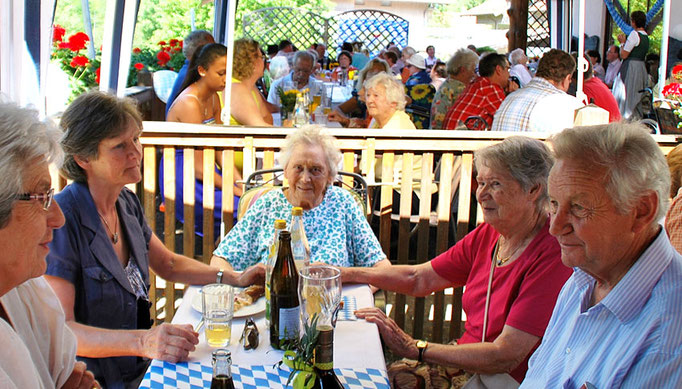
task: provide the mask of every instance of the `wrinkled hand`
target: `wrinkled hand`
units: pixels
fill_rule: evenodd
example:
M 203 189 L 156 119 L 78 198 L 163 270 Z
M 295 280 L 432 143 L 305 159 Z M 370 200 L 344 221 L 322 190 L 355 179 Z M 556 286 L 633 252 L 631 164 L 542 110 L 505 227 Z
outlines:
M 327 116 L 327 120 L 331 122 L 338 122 L 344 126 L 344 127 L 349 125 L 350 119 L 342 113 L 336 110 L 332 110 Z
M 88 371 L 85 363 L 79 361 L 75 363 L 74 368 L 71 374 L 67 380 L 61 388 L 64 389 L 86 389 L 101 388 L 100 384 L 96 381 L 92 372 Z
M 263 285 L 265 276 L 265 265 L 261 263 L 250 267 L 240 274 L 237 280 L 237 286 L 246 287 L 254 284 L 258 284 Z
M 152 359 L 158 359 L 174 363 L 187 359 L 190 352 L 195 350 L 195 345 L 199 343 L 198 333 L 193 330 L 192 326 L 188 324 L 178 325 L 163 323 L 157 327 L 147 330 L 142 337 L 142 354 L 146 357 Z
M 418 359 L 418 351 L 416 347 L 416 341 L 402 330 L 395 322 L 394 320 L 387 317 L 382 310 L 372 306 L 372 308 L 363 308 L 354 312 L 357 317 L 377 325 L 384 343 L 396 354 L 402 357 L 406 357 L 412 359 Z
M 624 44 L 626 41 L 626 35 L 624 33 L 620 33 L 617 37 L 618 41 L 622 44 Z

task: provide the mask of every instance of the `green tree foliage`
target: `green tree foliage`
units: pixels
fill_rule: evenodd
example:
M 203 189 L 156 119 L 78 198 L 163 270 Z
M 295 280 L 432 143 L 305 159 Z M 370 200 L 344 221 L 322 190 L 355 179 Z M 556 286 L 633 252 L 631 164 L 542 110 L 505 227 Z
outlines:
M 80 31 L 85 32 L 85 28 L 82 10 L 81 0 L 57 0 L 55 12 L 55 23 L 65 28 L 68 33 L 71 34 Z M 106 10 L 106 0 L 90 0 L 90 10 L 93 33 L 94 47 L 99 48 L 102 43 L 102 37 L 104 25 L 104 17 Z
M 196 29 L 213 30 L 214 12 L 213 2 L 202 4 L 201 0 L 141 0 L 134 39 L 134 47 L 156 49 L 158 42 L 173 39 L 183 39 L 192 29 L 192 14 L 194 14 L 194 25 Z

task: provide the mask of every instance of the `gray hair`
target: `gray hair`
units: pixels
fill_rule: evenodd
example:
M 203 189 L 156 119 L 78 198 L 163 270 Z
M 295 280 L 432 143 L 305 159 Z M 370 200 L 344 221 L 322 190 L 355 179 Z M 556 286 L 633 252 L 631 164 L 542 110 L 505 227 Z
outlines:
M 404 110 L 406 103 L 405 89 L 402 83 L 391 74 L 383 72 L 374 76 L 365 82 L 364 86 L 366 91 L 377 86 L 383 86 L 385 90 L 386 98 L 388 102 L 396 103 L 397 110 Z
M 536 201 L 537 209 L 541 211 L 546 209 L 549 200 L 547 185 L 549 173 L 554 163 L 552 155 L 544 142 L 523 136 L 511 136 L 497 144 L 475 151 L 475 160 L 476 168 L 482 164 L 493 169 L 506 169 L 524 191 L 528 191 L 537 185 L 541 186 L 540 195 Z
M 662 152 L 645 127 L 637 123 L 613 123 L 611 124 L 569 128 L 549 138 L 552 144 L 556 158 L 580 161 L 596 168 L 600 167 L 606 170 L 604 185 L 616 208 L 622 213 L 630 211 L 639 197 L 647 191 L 655 191 L 658 196 L 658 209 L 652 225 L 664 216 L 668 207 L 668 199 L 671 180 L 666 160 Z
M 411 46 L 407 46 L 402 49 L 401 53 L 408 58 L 415 54 L 416 54 L 416 50 L 412 47 Z
M 524 50 L 520 48 L 517 48 L 511 52 L 509 57 L 511 65 L 515 65 L 521 63 L 521 60 L 524 58 L 525 54 Z
M 316 55 L 314 55 L 310 52 L 306 50 L 300 50 L 295 53 L 293 57 L 293 61 L 294 67 L 297 62 L 298 61 L 302 59 L 306 59 L 310 61 L 313 68 L 316 62 Z
M 0 102 L 0 175 L 2 179 L 0 186 L 0 228 L 4 228 L 9 221 L 14 204 L 16 195 L 23 193 L 23 173 L 39 158 L 49 163 L 60 164 L 63 154 L 58 142 L 61 133 L 56 126 L 47 120 L 39 121 L 37 111 L 30 109 L 21 108 L 14 104 Z
M 183 46 L 182 51 L 184 56 L 190 61 L 192 57 L 197 48 L 206 44 L 215 42 L 213 37 L 210 32 L 203 30 L 195 30 L 186 36 L 183 42 Z
M 390 73 L 391 71 L 389 64 L 384 60 L 380 58 L 372 58 L 367 64 L 359 73 L 356 83 L 356 89 L 358 90 L 362 88 L 364 83 L 366 79 L 367 74 L 377 65 L 381 67 L 383 72 Z
M 331 180 L 338 174 L 338 166 L 342 159 L 342 155 L 339 149 L 336 145 L 336 138 L 329 134 L 326 129 L 318 125 L 306 125 L 287 135 L 280 152 L 279 163 L 285 170 L 296 146 L 300 144 L 312 146 L 316 145 L 321 147 L 325 155 L 327 164 L 330 174 Z
M 81 95 L 72 102 L 62 115 L 60 125 L 65 132 L 60 142 L 66 155 L 61 171 L 64 176 L 78 182 L 85 182 L 87 178 L 84 170 L 79 166 L 74 157 L 78 156 L 86 158 L 97 158 L 100 144 L 102 140 L 115 137 L 121 134 L 126 130 L 125 126 L 131 121 L 135 122 L 141 130 L 142 126 L 142 119 L 134 100 L 127 98 L 121 98 L 98 91 L 93 91 Z
M 474 52 L 465 48 L 463 48 L 456 51 L 455 53 L 450 59 L 447 64 L 447 73 L 452 76 L 456 76 L 461 70 L 469 68 L 475 71 L 475 68 L 478 63 L 479 59 L 478 55 Z

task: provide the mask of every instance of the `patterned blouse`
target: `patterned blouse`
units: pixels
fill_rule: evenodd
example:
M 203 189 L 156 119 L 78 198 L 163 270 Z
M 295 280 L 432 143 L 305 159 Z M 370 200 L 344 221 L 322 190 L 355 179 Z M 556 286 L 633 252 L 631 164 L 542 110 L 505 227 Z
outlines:
M 458 80 L 448 77 L 442 84 L 436 93 L 431 108 L 431 116 L 430 129 L 443 129 L 443 122 L 448 110 L 454 103 L 457 98 L 462 92 L 466 88 L 465 84 Z
M 386 257 L 359 206 L 350 193 L 341 188 L 329 186 L 321 204 L 303 213 L 304 228 L 311 250 L 311 262 L 322 262 L 340 267 L 361 266 L 372 266 Z M 222 241 L 213 254 L 226 259 L 235 270 L 243 270 L 248 267 L 267 260 L 268 251 L 273 239 L 275 219 L 290 221 L 292 206 L 281 189 L 275 189 L 260 197 Z

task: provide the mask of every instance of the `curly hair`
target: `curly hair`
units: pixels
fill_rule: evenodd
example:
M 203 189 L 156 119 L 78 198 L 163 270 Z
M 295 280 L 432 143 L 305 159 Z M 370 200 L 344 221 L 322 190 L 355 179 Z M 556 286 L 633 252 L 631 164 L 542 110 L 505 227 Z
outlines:
M 561 82 L 576 69 L 576 62 L 570 54 L 562 50 L 552 49 L 543 55 L 538 64 L 536 76 L 556 82 Z
M 262 60 L 262 56 L 259 44 L 255 40 L 247 38 L 244 38 L 234 41 L 233 68 L 233 77 L 239 80 L 243 80 L 250 77 L 253 74 L 254 70 L 255 61 Z

